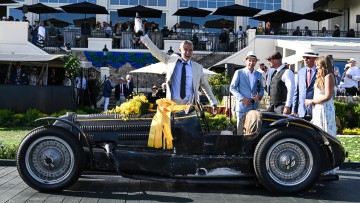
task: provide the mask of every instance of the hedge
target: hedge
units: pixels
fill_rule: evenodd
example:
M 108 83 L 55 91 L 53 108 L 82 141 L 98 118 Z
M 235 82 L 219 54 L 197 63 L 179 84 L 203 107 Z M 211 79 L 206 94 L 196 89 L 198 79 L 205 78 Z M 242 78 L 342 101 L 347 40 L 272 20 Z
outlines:
M 335 101 L 335 112 L 336 116 L 340 121 L 342 129 L 343 128 L 348 128 L 353 129 L 351 128 L 356 128 L 360 127 L 360 103 L 347 103 Z
M 33 121 L 39 118 L 50 116 L 51 117 L 56 117 L 67 114 L 65 113 L 67 112 L 73 112 L 72 110 L 67 110 L 65 109 L 61 111 L 48 115 L 44 113 L 43 113 L 37 109 L 28 109 L 25 114 L 16 113 L 10 110 L 6 109 L 0 109 L 0 127 L 20 127 L 24 126 L 33 127 L 39 126 L 39 123 L 34 123 Z M 99 113 L 102 111 L 98 109 L 93 109 L 86 107 L 85 108 L 79 109 L 76 110 L 75 113 L 79 114 L 94 113 Z

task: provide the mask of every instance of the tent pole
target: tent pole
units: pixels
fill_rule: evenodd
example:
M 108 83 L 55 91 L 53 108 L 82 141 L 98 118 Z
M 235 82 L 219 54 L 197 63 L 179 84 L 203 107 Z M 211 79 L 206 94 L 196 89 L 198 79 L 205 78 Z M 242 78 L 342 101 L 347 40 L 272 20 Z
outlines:
M 138 78 L 138 74 L 136 75 L 137 77 L 136 76 L 137 79 L 137 94 L 139 91 Z

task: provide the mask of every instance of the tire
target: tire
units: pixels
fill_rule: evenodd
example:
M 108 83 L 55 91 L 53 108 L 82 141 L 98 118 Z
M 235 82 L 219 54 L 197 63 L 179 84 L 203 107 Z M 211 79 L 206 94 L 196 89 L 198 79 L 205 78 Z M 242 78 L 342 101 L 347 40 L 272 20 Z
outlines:
M 260 140 L 255 150 L 254 157 L 254 166 L 257 177 L 263 186 L 271 192 L 285 194 L 298 193 L 306 190 L 313 185 L 320 175 L 321 162 L 320 157 L 321 152 L 315 141 L 305 134 L 300 132 L 299 130 L 286 129 L 282 130 L 274 130 L 270 132 Z
M 75 136 L 63 128 L 55 126 L 43 126 L 31 131 L 23 140 L 20 144 L 17 155 L 17 168 L 20 175 L 25 182 L 31 187 L 39 191 L 44 192 L 60 191 L 71 186 L 80 176 L 83 170 L 84 151 L 82 146 Z

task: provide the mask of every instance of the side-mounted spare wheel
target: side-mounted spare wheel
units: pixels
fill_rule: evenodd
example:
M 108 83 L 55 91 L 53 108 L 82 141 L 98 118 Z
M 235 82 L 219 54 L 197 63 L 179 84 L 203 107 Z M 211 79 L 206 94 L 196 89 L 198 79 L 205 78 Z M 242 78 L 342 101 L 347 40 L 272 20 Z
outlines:
M 320 158 L 320 149 L 316 142 L 306 135 L 292 129 L 284 129 L 280 130 L 274 130 L 270 132 L 260 140 L 255 150 L 254 159 L 254 166 L 256 174 L 259 180 L 264 187 L 273 192 L 286 194 L 291 193 L 298 193 L 303 191 L 312 186 L 320 175 L 320 168 L 321 163 Z
M 55 126 L 42 126 L 30 132 L 23 140 L 20 144 L 17 155 L 17 168 L 22 179 L 31 187 L 39 191 L 47 192 L 54 191 L 59 191 L 69 187 L 79 178 L 83 170 L 84 151 L 80 143 L 75 136 L 63 128 Z

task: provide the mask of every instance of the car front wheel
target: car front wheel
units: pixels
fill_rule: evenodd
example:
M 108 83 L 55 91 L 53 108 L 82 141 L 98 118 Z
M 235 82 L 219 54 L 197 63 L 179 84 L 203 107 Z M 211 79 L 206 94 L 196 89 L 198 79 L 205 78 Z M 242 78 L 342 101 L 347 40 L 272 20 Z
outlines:
M 258 144 L 254 156 L 254 166 L 257 177 L 264 187 L 273 192 L 278 193 L 296 193 L 301 192 L 311 187 L 320 175 L 320 150 L 315 141 L 308 136 L 290 129 L 291 130 L 275 130 L 269 133 L 264 137 L 261 140 Z
M 82 163 L 84 150 L 78 140 L 69 132 L 59 127 L 53 126 L 46 126 L 35 129 L 26 136 L 19 146 L 17 157 L 17 165 L 19 173 L 23 180 L 31 187 L 37 190 L 45 192 L 62 190 L 72 185 L 78 179 L 82 172 L 84 163 Z

